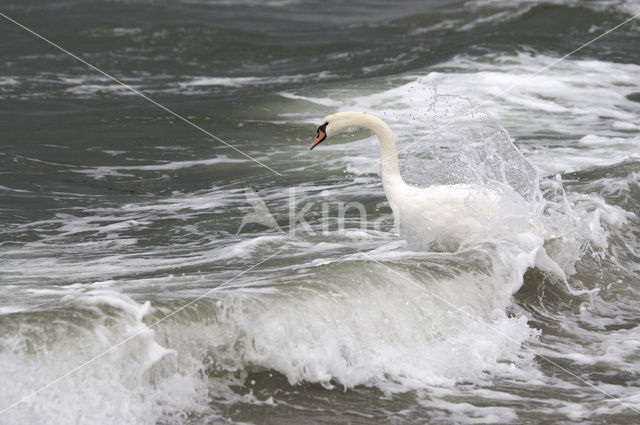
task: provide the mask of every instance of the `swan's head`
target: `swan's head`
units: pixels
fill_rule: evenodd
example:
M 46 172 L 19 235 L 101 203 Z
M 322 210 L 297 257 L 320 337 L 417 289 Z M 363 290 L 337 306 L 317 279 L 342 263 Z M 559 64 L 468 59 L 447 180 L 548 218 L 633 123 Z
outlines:
M 310 148 L 311 150 L 327 138 L 337 134 L 349 128 L 358 127 L 362 126 L 370 116 L 366 114 L 358 112 L 340 112 L 327 116 L 322 120 L 322 124 L 317 128 L 317 135 Z

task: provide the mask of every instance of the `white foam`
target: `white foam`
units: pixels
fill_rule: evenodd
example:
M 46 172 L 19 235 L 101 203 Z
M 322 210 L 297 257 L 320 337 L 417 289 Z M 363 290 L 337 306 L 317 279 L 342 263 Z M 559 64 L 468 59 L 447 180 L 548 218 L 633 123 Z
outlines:
M 209 5 L 216 6 L 231 6 L 244 5 L 249 6 L 270 7 L 279 8 L 299 4 L 302 0 L 269 0 L 265 1 L 261 0 L 187 0 L 186 3 L 197 4 Z
M 640 12 L 640 7 L 635 0 L 599 0 L 586 2 L 579 0 L 547 0 L 545 4 L 553 4 L 571 7 L 586 7 L 598 11 L 609 10 L 613 8 L 620 10 L 630 15 L 634 15 Z M 529 8 L 540 3 L 535 0 L 518 0 L 514 1 L 508 0 L 473 0 L 466 3 L 468 7 L 486 7 L 500 9 L 509 8 L 518 9 Z M 602 32 L 609 28 L 603 28 L 599 30 Z
M 0 86 L 11 86 L 20 84 L 20 82 L 19 77 L 9 76 L 2 76 L 4 77 L 0 77 Z
M 331 72 L 323 71 L 320 72 L 311 74 L 305 74 L 283 75 L 268 77 L 246 76 L 248 77 L 225 77 L 203 76 L 190 76 L 188 80 L 177 83 L 178 89 L 187 90 L 214 86 L 235 88 L 239 87 L 298 83 L 311 80 L 325 80 L 337 76 Z
M 613 129 L 617 130 L 628 131 L 635 131 L 640 130 L 640 127 L 636 124 L 629 122 L 627 122 L 617 121 L 613 123 Z
M 17 189 L 13 188 L 2 185 L 0 185 L 0 190 L 3 191 L 11 192 L 24 193 L 28 193 L 31 192 L 27 190 Z
M 82 168 L 70 170 L 74 172 L 88 175 L 96 179 L 102 179 L 108 176 L 135 176 L 130 172 L 139 171 L 172 171 L 199 166 L 205 166 L 230 163 L 241 163 L 248 160 L 230 158 L 225 155 L 220 155 L 213 158 L 199 160 L 181 161 L 171 161 L 159 164 L 138 165 L 103 166 Z
M 128 336 L 139 335 L 124 345 L 106 353 L 49 388 L 45 389 L 4 413 L 2 418 L 9 423 L 39 423 L 62 424 L 74 422 L 80 419 L 94 423 L 154 424 L 167 413 L 186 410 L 193 412 L 203 411 L 207 407 L 205 384 L 194 372 L 166 373 L 161 370 L 180 370 L 171 359 L 174 354 L 154 341 L 154 331 L 148 330 L 141 320 L 148 311 L 148 304 L 140 304 L 121 294 L 103 291 L 80 296 L 70 296 L 65 303 L 76 308 L 76 322 L 72 323 L 61 317 L 51 323 L 36 327 L 22 326 L 22 333 L 13 334 L 12 339 L 2 338 L 3 349 L 0 355 L 3 367 L 0 373 L 1 382 L 12 383 L 1 387 L 3 407 L 35 392 L 90 359 L 102 353 Z M 55 334 L 59 337 L 53 340 L 49 337 Z M 92 316 L 102 320 L 93 321 Z

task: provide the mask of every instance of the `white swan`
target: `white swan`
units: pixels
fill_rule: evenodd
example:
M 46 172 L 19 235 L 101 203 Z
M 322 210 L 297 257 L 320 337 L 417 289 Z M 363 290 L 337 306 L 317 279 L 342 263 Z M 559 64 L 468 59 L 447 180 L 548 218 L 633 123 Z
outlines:
M 425 188 L 408 185 L 403 179 L 400 173 L 396 145 L 391 129 L 380 119 L 372 115 L 358 112 L 340 112 L 324 117 L 323 124 L 318 127 L 317 136 L 310 148 L 314 148 L 328 137 L 335 135 L 350 128 L 361 127 L 369 129 L 378 137 L 380 144 L 381 177 L 384 190 L 401 233 L 413 245 L 442 250 L 456 250 L 462 241 L 482 231 L 485 224 L 492 222 L 498 218 L 501 198 L 499 194 L 491 190 L 469 185 L 435 185 Z

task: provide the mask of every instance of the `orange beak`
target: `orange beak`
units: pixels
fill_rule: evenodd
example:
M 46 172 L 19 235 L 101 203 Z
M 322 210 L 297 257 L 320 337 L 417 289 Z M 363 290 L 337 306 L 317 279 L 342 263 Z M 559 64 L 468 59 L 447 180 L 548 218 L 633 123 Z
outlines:
M 310 150 L 313 150 L 313 148 L 322 142 L 327 137 L 325 132 L 321 129 L 318 129 L 318 134 L 317 136 L 310 147 Z

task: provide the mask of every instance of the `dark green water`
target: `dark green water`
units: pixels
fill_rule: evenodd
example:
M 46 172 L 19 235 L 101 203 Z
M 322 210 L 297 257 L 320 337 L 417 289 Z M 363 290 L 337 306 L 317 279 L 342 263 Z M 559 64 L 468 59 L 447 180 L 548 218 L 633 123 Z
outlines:
M 640 23 L 635 19 L 550 68 L 544 67 L 640 12 L 636 1 L 573 2 L 275 1 L 4 1 L 2 12 L 245 153 L 228 147 L 0 16 L 0 354 L 0 423 L 263 424 L 370 423 L 638 423 L 640 339 L 638 214 L 640 210 Z M 376 139 L 363 129 L 336 136 L 310 153 L 308 148 L 324 115 L 346 110 L 366 111 L 384 119 L 396 134 L 405 180 L 418 185 L 470 183 L 499 189 L 505 195 L 498 224 L 489 225 L 454 252 L 425 252 L 408 244 L 395 228 L 378 173 Z M 544 228 L 544 238 L 526 232 L 505 232 L 512 219 Z M 257 206 L 267 208 L 272 222 L 251 220 Z

